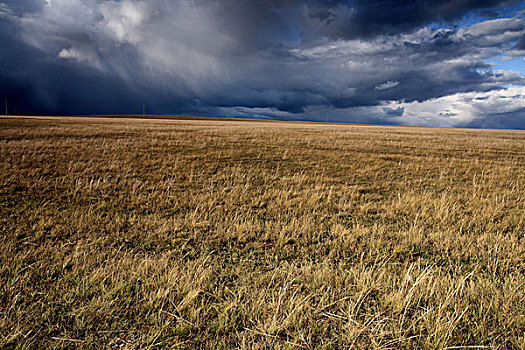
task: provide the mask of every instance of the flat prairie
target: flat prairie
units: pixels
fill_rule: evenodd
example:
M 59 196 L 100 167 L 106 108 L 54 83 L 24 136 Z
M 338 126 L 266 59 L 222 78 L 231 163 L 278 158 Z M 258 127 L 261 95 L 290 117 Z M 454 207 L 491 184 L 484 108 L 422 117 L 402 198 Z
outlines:
M 0 349 L 69 348 L 144 349 L 167 348 L 204 349 L 525 349 L 525 131 L 452 129 L 243 121 L 94 118 L 2 118 L 0 125 Z

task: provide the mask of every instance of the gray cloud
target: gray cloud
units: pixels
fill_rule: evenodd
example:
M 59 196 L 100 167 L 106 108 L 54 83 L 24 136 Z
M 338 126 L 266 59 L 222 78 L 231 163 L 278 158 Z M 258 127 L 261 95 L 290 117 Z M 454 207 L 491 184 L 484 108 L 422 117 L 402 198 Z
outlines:
M 20 1 L 4 1 L 0 9 L 0 40 L 5 48 L 0 53 L 0 58 L 7 63 L 0 71 L 0 93 L 14 96 L 31 103 L 31 111 L 45 113 L 90 113 L 94 107 L 106 113 L 135 112 L 143 102 L 148 103 L 150 113 L 225 114 L 231 105 L 239 115 L 258 115 L 266 117 L 313 119 L 329 114 L 331 119 L 365 122 L 366 114 L 371 122 L 398 122 L 407 117 L 404 107 L 387 105 L 391 103 L 417 103 L 457 94 L 475 92 L 482 94 L 524 84 L 523 76 L 515 73 L 495 70 L 485 60 L 500 55 L 518 56 L 525 33 L 525 20 L 521 14 L 490 20 L 518 1 L 439 1 L 427 2 L 383 1 L 251 1 L 231 0 L 217 1 L 123 0 L 119 1 L 47 0 L 24 0 Z M 453 27 L 454 21 L 467 14 L 480 16 L 479 22 L 469 26 Z M 442 123 L 437 112 L 434 124 Z
M 487 0 L 470 1 L 466 0 L 427 0 L 419 1 L 365 0 L 343 1 L 334 0 L 330 1 L 308 1 L 305 6 L 306 16 L 306 23 L 316 33 L 321 33 L 333 39 L 345 39 L 368 38 L 380 35 L 393 35 L 409 32 L 422 27 L 430 23 L 445 23 L 460 19 L 467 14 L 475 14 L 479 16 L 494 17 L 501 15 L 502 9 L 506 6 L 519 4 L 518 0 L 501 1 Z

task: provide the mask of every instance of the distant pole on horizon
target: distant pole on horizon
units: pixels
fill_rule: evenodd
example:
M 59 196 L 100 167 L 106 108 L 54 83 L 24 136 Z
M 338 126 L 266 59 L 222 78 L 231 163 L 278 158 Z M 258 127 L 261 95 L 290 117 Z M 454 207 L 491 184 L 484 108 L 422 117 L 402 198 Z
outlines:
M 145 117 L 146 111 L 146 104 L 143 104 L 143 117 Z
M 5 115 L 8 116 L 8 101 L 7 96 L 4 96 L 5 102 Z

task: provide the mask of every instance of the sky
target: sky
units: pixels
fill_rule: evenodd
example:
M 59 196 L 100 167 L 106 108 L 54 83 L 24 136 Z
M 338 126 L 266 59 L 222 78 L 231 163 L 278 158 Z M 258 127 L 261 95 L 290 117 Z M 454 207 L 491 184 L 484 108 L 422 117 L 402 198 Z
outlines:
M 250 0 L 0 0 L 0 93 L 11 114 L 141 114 L 145 103 L 147 114 L 176 114 L 210 116 L 237 116 L 273 119 L 426 126 L 525 129 L 525 6 L 522 1 L 508 0 Z

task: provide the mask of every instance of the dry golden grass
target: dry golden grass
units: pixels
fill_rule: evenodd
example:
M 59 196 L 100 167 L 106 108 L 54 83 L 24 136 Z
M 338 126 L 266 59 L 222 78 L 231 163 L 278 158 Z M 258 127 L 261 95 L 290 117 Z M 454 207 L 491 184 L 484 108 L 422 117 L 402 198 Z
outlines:
M 525 349 L 525 132 L 498 131 L 189 120 L 92 119 L 86 118 L 0 119 L 0 348 L 115 348 L 370 349 L 441 349 L 478 348 Z

